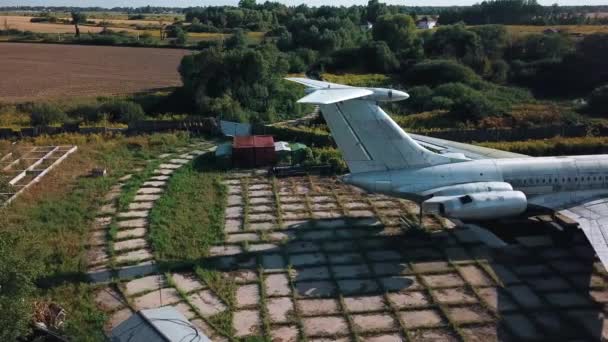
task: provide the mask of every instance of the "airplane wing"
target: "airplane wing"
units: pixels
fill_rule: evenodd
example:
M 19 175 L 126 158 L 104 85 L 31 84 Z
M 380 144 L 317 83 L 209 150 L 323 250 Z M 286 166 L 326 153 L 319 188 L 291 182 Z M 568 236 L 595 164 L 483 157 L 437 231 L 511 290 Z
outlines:
M 284 78 L 287 80 L 302 84 L 310 88 L 320 89 L 325 88 L 352 88 L 352 87 L 345 85 L 328 82 L 309 79 L 307 78 Z
M 520 154 L 494 149 L 468 144 L 420 135 L 408 133 L 412 138 L 422 146 L 432 151 L 442 154 L 461 154 L 470 159 L 491 159 L 514 158 L 518 158 L 529 157 L 526 155 Z
M 608 190 L 585 190 L 583 191 L 577 191 L 557 193 L 541 196 L 534 197 L 529 199 L 529 203 L 545 207 L 554 210 L 578 223 L 604 266 L 608 269 Z
M 329 89 L 321 89 L 317 90 L 297 101 L 299 103 L 322 104 L 331 104 L 335 103 L 367 96 L 373 94 L 373 91 L 367 89 L 359 88 L 331 88 Z

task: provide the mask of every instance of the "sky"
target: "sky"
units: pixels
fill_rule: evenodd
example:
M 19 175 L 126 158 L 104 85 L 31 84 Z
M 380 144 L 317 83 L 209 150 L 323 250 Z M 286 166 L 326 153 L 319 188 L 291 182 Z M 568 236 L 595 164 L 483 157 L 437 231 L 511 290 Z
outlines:
M 239 0 L 201 0 L 197 1 L 191 0 L 90 0 L 86 1 L 72 0 L 0 0 L 0 6 L 57 6 L 100 7 L 139 7 L 148 5 L 153 6 L 184 7 L 218 5 L 236 5 Z M 386 0 L 385 3 L 413 6 L 440 6 L 463 5 L 471 5 L 480 2 L 480 0 Z M 303 3 L 313 6 L 326 5 L 328 4 L 338 6 L 343 5 L 366 4 L 368 0 L 334 0 L 329 2 L 326 0 L 277 0 L 288 5 L 297 5 Z M 560 5 L 608 5 L 608 0 L 538 0 L 538 2 L 544 5 L 550 5 L 556 3 Z M 263 0 L 258 0 L 258 2 L 263 2 Z

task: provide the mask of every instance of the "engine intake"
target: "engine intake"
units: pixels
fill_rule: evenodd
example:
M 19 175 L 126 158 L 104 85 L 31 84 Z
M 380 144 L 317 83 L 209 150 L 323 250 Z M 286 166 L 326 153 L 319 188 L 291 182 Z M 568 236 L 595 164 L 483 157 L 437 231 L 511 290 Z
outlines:
M 447 217 L 468 220 L 484 220 L 495 219 L 518 215 L 524 212 L 527 207 L 527 199 L 524 193 L 520 191 L 492 191 L 490 192 L 483 192 L 449 196 L 436 196 L 427 200 L 422 203 L 422 212 L 427 213 L 436 214 Z

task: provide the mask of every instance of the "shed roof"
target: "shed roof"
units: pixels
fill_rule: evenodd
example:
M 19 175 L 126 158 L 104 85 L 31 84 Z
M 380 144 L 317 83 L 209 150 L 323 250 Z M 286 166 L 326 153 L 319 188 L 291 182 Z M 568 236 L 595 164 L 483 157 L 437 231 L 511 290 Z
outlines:
M 247 148 L 272 147 L 274 150 L 274 141 L 273 136 L 267 135 L 256 135 L 252 136 L 235 136 L 233 142 L 233 148 Z

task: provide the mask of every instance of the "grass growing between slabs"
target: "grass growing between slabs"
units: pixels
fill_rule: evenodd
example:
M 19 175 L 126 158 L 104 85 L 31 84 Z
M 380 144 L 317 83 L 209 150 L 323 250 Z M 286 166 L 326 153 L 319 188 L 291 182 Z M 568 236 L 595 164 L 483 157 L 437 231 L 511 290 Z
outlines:
M 0 309 L 11 313 L 11 303 L 26 302 L 29 306 L 38 301 L 51 301 L 65 308 L 67 312 L 65 325 L 59 333 L 75 341 L 102 340 L 90 332 L 101 331 L 104 320 L 104 314 L 96 308 L 92 298 L 93 287 L 85 284 L 86 258 L 89 230 L 105 195 L 121 176 L 131 172 L 135 167 L 145 167 L 148 159 L 169 149 L 189 143 L 188 135 L 160 134 L 133 137 L 67 134 L 53 137 L 36 138 L 30 142 L 36 145 L 54 145 L 73 144 L 78 145 L 78 150 L 42 179 L 42 181 L 29 189 L 7 208 L 0 208 L 0 242 L 11 247 L 6 250 L 0 250 L 0 265 L 5 274 L 20 274 L 17 278 L 1 278 L 0 287 L 8 290 L 29 282 L 35 285 L 31 293 L 22 298 L 0 290 Z M 88 176 L 94 167 L 104 167 L 110 172 L 107 177 L 95 178 Z M 29 313 L 12 312 L 12 320 L 16 321 L 24 318 L 17 315 Z M 14 265 L 11 258 L 24 261 L 22 265 Z M 1 326 L 0 330 L 9 330 L 12 326 Z
M 211 154 L 206 154 L 177 170 L 170 179 L 165 192 L 155 205 L 150 214 L 151 239 L 156 257 L 158 261 L 185 262 L 195 261 L 206 256 L 210 246 L 220 243 L 224 240 L 224 214 L 226 205 L 227 193 L 225 186 L 221 183 L 223 172 L 215 168 Z

